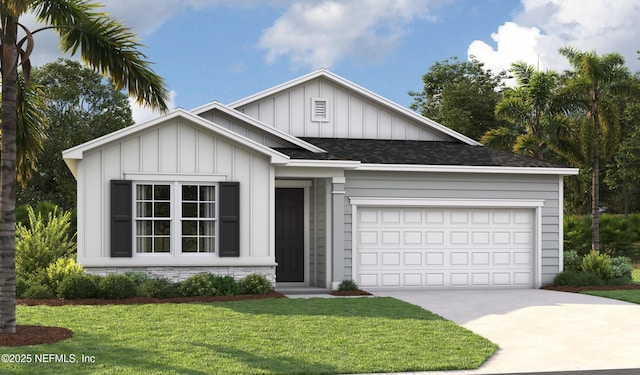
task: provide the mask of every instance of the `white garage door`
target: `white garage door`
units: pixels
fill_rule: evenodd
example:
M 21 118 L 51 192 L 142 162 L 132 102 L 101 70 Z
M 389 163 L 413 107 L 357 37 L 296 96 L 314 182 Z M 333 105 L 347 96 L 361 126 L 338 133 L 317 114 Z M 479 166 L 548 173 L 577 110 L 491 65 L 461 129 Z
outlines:
M 464 209 L 384 207 L 360 207 L 357 212 L 358 220 L 355 257 L 355 278 L 362 289 L 389 288 L 434 288 L 533 287 L 534 275 L 534 209 L 492 209 L 482 208 Z

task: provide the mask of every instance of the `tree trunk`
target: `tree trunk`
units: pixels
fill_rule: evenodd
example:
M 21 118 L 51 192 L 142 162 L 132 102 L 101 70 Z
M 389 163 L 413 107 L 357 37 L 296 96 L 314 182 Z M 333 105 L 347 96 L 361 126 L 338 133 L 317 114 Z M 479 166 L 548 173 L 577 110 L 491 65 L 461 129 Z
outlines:
M 600 144 L 600 132 L 598 106 L 598 92 L 597 88 L 593 88 L 591 94 L 592 102 L 591 115 L 593 123 L 593 146 L 592 169 L 592 251 L 600 251 L 599 215 L 599 182 Z
M 15 333 L 16 323 L 16 311 L 15 278 L 16 274 L 15 263 L 15 212 L 16 178 L 16 139 L 17 117 L 17 49 L 16 43 L 17 31 L 17 18 L 7 16 L 2 47 L 1 67 L 2 79 L 2 109 L 1 120 L 2 132 L 1 136 L 0 173 L 1 188 L 0 207 L 0 333 Z
M 592 162 L 592 169 L 593 167 L 592 176 L 592 251 L 600 251 L 599 219 L 599 152 L 597 146 L 594 150 L 594 154 Z M 595 143 L 598 144 L 599 143 L 596 139 Z

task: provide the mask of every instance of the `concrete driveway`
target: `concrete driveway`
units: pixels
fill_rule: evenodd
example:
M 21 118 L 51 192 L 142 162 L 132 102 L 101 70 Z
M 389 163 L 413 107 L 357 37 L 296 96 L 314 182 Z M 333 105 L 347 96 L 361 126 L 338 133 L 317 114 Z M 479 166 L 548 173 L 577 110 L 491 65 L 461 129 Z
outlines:
M 392 291 L 376 292 L 375 296 L 390 296 L 420 306 L 445 318 L 451 320 L 496 343 L 501 349 L 478 370 L 459 372 L 446 372 L 446 374 L 490 374 L 501 373 L 640 368 L 640 305 L 586 295 L 533 289 L 523 290 L 464 290 L 442 291 Z

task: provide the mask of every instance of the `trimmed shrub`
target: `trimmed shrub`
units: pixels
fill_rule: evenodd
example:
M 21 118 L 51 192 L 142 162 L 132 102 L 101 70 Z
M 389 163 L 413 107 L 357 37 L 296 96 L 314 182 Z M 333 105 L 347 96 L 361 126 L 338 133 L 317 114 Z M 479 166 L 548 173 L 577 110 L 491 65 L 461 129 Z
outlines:
M 353 291 L 358 290 L 358 286 L 356 282 L 354 280 L 350 279 L 345 279 L 340 283 L 338 287 L 338 291 Z
M 612 279 L 620 280 L 626 282 L 631 282 L 632 280 L 633 266 L 630 258 L 624 257 L 615 257 L 610 259 L 610 275 Z
M 582 270 L 586 273 L 593 273 L 597 275 L 601 280 L 606 280 L 610 278 L 611 274 L 611 267 L 610 256 L 606 254 L 597 251 L 593 251 L 583 257 L 582 262 Z
M 177 285 L 164 278 L 149 278 L 141 284 L 138 288 L 138 295 L 143 297 L 158 298 L 171 298 L 175 297 L 179 295 L 179 293 Z
M 213 285 L 216 290 L 216 295 L 223 296 L 227 296 L 236 295 L 240 293 L 240 286 L 236 280 L 232 276 L 228 275 L 221 276 L 219 275 L 213 275 Z
M 214 285 L 214 275 L 207 273 L 199 273 L 190 277 L 183 281 L 180 285 L 180 290 L 181 294 L 187 297 L 202 296 L 215 296 L 217 292 Z
M 603 285 L 604 283 L 602 279 L 596 274 L 591 272 L 563 271 L 555 276 L 553 283 L 553 285 L 560 286 L 570 286 L 575 287 L 594 286 Z
M 73 259 L 69 258 L 59 258 L 56 262 L 49 265 L 46 270 L 47 278 L 47 282 L 49 286 L 52 290 L 57 291 L 60 283 L 67 277 L 72 276 L 70 275 L 84 274 L 85 272 L 81 265 L 77 264 Z
M 108 299 L 120 299 L 132 297 L 136 295 L 136 288 L 134 282 L 126 276 L 122 274 L 111 274 L 102 278 L 99 283 L 99 292 L 100 297 Z
M 62 280 L 58 286 L 57 291 L 58 297 L 66 299 L 98 298 L 100 294 L 99 284 L 102 277 L 98 275 L 91 275 L 84 273 L 79 274 L 73 274 L 69 275 Z
M 29 284 L 25 278 L 17 274 L 16 279 L 16 297 L 21 298 L 30 285 Z
M 127 271 L 123 274 L 127 277 L 133 282 L 137 289 L 139 287 L 148 280 L 150 279 L 147 273 L 139 271 Z
M 573 250 L 563 251 L 563 258 L 564 270 L 569 271 L 582 271 L 582 258 L 577 251 Z
M 55 298 L 55 294 L 48 286 L 42 285 L 30 285 L 25 291 L 22 296 L 22 298 L 31 299 L 50 299 Z
M 36 215 L 31 207 L 27 207 L 29 226 L 18 223 L 16 229 L 16 272 L 28 279 L 44 272 L 48 266 L 59 258 L 66 257 L 72 257 L 76 247 L 74 239 L 68 235 L 70 224 L 71 212 L 59 212 L 56 206 L 53 211 L 49 212 L 45 219 L 41 213 Z
M 264 274 L 253 273 L 246 276 L 240 281 L 242 294 L 267 294 L 273 292 L 273 287 Z

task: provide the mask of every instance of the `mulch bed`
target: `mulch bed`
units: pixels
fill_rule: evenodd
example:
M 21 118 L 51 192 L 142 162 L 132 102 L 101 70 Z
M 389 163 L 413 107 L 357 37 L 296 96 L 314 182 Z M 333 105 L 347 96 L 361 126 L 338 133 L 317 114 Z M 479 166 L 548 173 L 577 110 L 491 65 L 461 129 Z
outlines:
M 371 296 L 372 294 L 368 292 L 361 290 L 352 290 L 350 291 L 334 291 L 330 293 L 331 295 L 336 296 Z
M 32 345 L 47 344 L 56 343 L 72 337 L 73 333 L 71 330 L 59 327 L 37 326 L 17 325 L 15 334 L 0 334 L 0 346 L 5 346 L 10 347 Z
M 578 293 L 585 291 L 596 290 L 635 290 L 640 289 L 640 284 L 633 283 L 633 284 L 622 285 L 618 286 L 594 286 L 582 287 L 560 286 L 542 286 L 541 289 L 548 290 L 552 290 L 565 292 Z
M 15 302 L 19 305 L 35 306 L 40 305 L 54 306 L 75 305 L 95 305 L 148 304 L 171 303 L 217 302 L 222 302 L 248 300 L 270 298 L 286 298 L 283 294 L 275 292 L 259 295 L 244 295 L 226 296 L 204 297 L 192 297 L 160 298 L 134 297 L 123 299 L 78 299 L 74 300 L 56 299 L 22 299 L 18 298 Z

